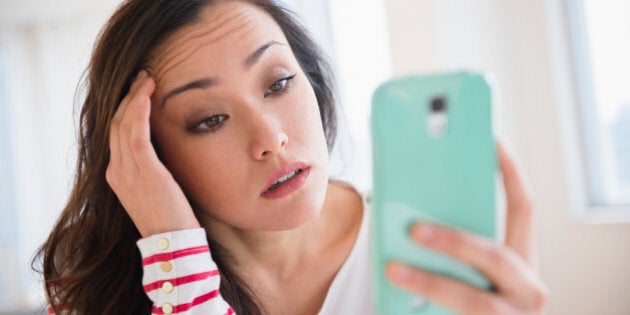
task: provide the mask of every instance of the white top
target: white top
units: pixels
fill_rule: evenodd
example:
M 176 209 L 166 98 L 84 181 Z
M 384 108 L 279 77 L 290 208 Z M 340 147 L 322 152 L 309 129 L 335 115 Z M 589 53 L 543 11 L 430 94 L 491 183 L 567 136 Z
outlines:
M 137 242 L 143 261 L 143 284 L 145 291 L 154 304 L 151 314 L 193 314 L 224 315 L 235 314 L 219 293 L 220 275 L 217 267 L 211 257 L 204 228 L 193 229 L 163 233 L 144 238 Z M 330 315 L 353 314 L 371 315 L 375 314 L 372 303 L 371 286 L 369 241 L 370 223 L 370 208 L 366 193 L 357 190 L 363 201 L 363 213 L 361 225 L 357 238 L 350 253 L 332 282 L 319 315 Z M 353 188 L 355 187 L 344 182 L 339 183 Z
M 355 243 L 349 255 L 334 279 L 330 287 L 319 315 L 359 314 L 366 315 L 370 315 L 375 314 L 371 296 L 372 277 L 370 271 L 370 264 L 371 258 L 369 242 L 370 235 L 370 205 L 365 192 L 358 192 L 362 196 L 363 204 L 363 213 L 361 226 Z

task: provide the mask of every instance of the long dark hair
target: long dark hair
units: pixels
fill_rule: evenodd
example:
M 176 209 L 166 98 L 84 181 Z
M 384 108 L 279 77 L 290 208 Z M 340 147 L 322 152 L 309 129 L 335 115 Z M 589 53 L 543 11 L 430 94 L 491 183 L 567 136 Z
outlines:
M 105 179 L 105 174 L 110 155 L 108 138 L 111 121 L 119 104 L 128 91 L 136 73 L 147 66 L 149 52 L 177 30 L 199 20 L 200 9 L 217 1 L 215 0 L 129 0 L 121 4 L 100 33 L 84 78 L 85 96 L 80 112 L 77 167 L 72 191 L 68 202 L 47 240 L 42 246 L 33 262 L 34 267 L 41 261 L 47 299 L 57 314 L 63 310 L 81 314 L 150 314 L 151 302 L 143 290 L 141 257 L 135 243 L 141 236 Z M 274 0 L 236 0 L 252 4 L 262 9 L 276 21 L 283 31 L 300 65 L 306 74 L 316 94 L 328 147 L 332 149 L 336 133 L 336 115 L 332 72 L 321 51 L 308 33 L 291 12 Z M 229 250 L 209 239 L 213 257 L 222 273 L 220 288 L 222 295 L 238 314 L 262 314 L 260 303 L 230 263 Z

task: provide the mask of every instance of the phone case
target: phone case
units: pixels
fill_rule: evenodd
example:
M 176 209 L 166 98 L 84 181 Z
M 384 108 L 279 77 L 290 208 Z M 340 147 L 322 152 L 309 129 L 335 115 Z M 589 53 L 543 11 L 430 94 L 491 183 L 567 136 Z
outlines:
M 379 315 L 438 315 L 455 313 L 443 306 L 393 286 L 384 276 L 384 268 L 387 262 L 397 260 L 489 290 L 492 286 L 485 277 L 471 267 L 437 252 L 422 247 L 409 238 L 409 228 L 414 222 L 427 221 L 465 230 L 494 239 L 498 238 L 495 205 L 495 177 L 497 170 L 495 144 L 492 132 L 491 89 L 483 75 L 467 72 L 414 76 L 387 81 L 374 92 L 372 107 L 373 169 L 373 265 L 375 305 Z M 446 110 L 439 118 L 431 108 L 438 98 L 446 101 Z M 431 133 L 436 122 L 445 129 L 437 136 Z

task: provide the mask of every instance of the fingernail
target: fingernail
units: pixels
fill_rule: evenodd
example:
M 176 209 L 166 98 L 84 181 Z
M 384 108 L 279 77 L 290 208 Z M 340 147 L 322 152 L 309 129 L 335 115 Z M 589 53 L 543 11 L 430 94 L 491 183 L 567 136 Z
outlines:
M 425 242 L 429 242 L 435 238 L 436 236 L 436 231 L 435 227 L 429 224 L 420 224 L 413 227 L 412 232 L 412 236 L 418 240 L 418 241 Z

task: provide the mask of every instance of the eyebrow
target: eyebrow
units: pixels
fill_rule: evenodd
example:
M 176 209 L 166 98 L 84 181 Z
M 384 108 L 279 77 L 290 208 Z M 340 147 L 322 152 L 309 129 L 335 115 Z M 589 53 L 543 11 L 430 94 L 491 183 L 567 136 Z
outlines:
M 207 77 L 201 79 L 190 82 L 184 85 L 174 89 L 166 94 L 162 102 L 162 106 L 165 106 L 167 100 L 177 95 L 189 90 L 196 89 L 206 89 L 214 85 L 218 84 L 218 80 L 213 77 Z M 276 45 L 286 46 L 286 44 L 273 40 L 264 44 L 247 57 L 244 62 L 244 69 L 248 70 L 259 61 L 262 56 L 267 50 L 270 47 Z

